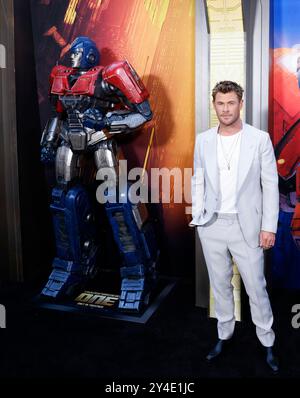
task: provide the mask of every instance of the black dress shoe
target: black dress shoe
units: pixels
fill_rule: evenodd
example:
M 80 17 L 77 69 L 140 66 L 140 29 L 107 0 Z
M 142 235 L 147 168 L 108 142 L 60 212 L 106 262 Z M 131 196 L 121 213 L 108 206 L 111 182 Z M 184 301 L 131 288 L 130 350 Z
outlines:
M 275 374 L 276 373 L 279 371 L 279 363 L 278 358 L 274 355 L 272 347 L 266 347 L 266 361 L 268 365 L 272 370 Z
M 206 357 L 206 360 L 209 361 L 213 360 L 214 358 L 219 357 L 222 352 L 224 352 L 224 346 L 227 345 L 229 340 L 224 340 L 218 339 L 218 340 L 216 344 L 212 350 L 210 351 Z

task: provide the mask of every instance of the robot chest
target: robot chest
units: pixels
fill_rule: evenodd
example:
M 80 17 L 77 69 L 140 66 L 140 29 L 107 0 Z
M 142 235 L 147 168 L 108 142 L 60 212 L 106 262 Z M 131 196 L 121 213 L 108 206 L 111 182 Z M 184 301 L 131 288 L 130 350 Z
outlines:
M 59 100 L 65 110 L 70 111 L 75 109 L 80 112 L 83 112 L 88 109 L 94 106 L 95 104 L 95 100 L 93 97 L 86 95 L 72 95 L 68 94 L 66 95 L 59 95 Z
M 66 95 L 75 96 L 79 96 L 84 95 L 89 96 L 93 96 L 95 88 L 95 79 L 91 76 L 81 76 L 71 85 L 69 75 L 60 75 L 54 77 L 51 88 L 51 93 L 62 96 L 68 96 Z

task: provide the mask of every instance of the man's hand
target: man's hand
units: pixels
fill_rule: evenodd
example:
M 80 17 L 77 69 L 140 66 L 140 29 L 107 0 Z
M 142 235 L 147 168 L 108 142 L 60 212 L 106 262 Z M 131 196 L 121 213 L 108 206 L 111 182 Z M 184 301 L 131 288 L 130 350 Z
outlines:
M 260 232 L 260 247 L 262 247 L 264 249 L 269 249 L 274 246 L 275 240 L 275 233 L 261 230 L 263 231 Z

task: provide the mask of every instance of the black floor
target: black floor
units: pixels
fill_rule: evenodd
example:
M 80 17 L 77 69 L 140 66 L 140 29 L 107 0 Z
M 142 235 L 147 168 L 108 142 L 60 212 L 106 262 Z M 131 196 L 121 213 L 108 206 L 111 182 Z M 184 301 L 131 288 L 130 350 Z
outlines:
M 6 305 L 7 323 L 6 329 L 0 329 L 0 378 L 72 378 L 77 380 L 89 378 L 118 380 L 122 378 L 140 378 L 178 380 L 186 378 L 199 380 L 217 378 L 300 378 L 300 328 L 294 329 L 291 323 L 293 315 L 291 309 L 294 304 L 300 303 L 299 292 L 273 290 L 271 297 L 272 305 L 275 318 L 274 328 L 277 336 L 276 342 L 281 365 L 280 375 L 272 375 L 264 362 L 264 355 L 256 336 L 254 327 L 249 319 L 237 324 L 232 348 L 214 364 L 207 364 L 205 356 L 216 338 L 216 320 L 207 318 L 206 311 L 194 306 L 194 283 L 190 280 L 180 280 L 177 285 L 146 324 L 140 324 L 112 319 L 90 318 L 76 314 L 36 308 L 31 305 L 30 300 L 33 292 L 24 285 L 1 286 L 0 303 Z

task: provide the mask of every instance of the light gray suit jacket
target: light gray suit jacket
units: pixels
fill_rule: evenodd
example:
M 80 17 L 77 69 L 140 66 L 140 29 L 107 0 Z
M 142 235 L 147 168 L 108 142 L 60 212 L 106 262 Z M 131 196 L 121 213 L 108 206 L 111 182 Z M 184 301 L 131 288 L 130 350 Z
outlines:
M 261 230 L 277 233 L 279 202 L 278 176 L 274 151 L 269 134 L 244 123 L 241 139 L 237 184 L 237 207 L 239 220 L 244 238 L 251 248 L 259 246 L 259 234 Z M 221 199 L 219 187 L 219 176 L 217 162 L 217 136 L 218 126 L 197 135 L 194 156 L 194 173 L 192 179 L 192 219 L 190 226 L 204 225 L 211 220 L 220 205 Z

